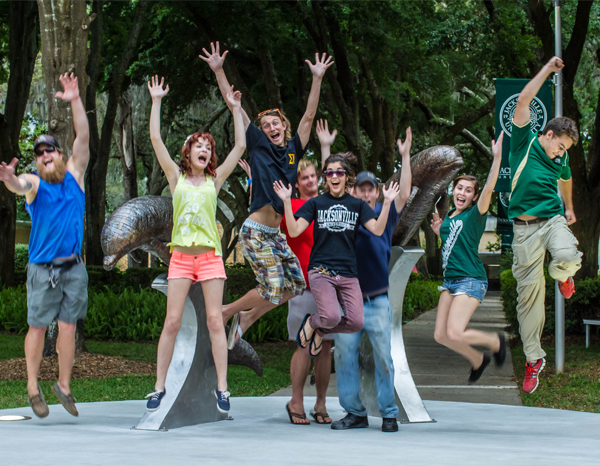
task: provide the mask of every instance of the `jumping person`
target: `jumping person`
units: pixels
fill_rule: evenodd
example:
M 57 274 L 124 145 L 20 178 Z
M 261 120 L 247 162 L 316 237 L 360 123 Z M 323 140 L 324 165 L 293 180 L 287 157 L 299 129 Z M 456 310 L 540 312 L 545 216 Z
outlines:
M 283 203 L 271 187 L 276 180 L 281 180 L 287 185 L 295 186 L 297 175 L 297 165 L 306 152 L 312 125 L 318 106 L 321 85 L 324 74 L 333 63 L 332 58 L 324 54 L 320 57 L 316 54 L 314 64 L 306 60 L 312 74 L 312 84 L 305 113 L 300 122 L 296 134 L 292 137 L 290 122 L 279 108 L 262 111 L 258 116 L 258 127 L 251 123 L 247 114 L 242 109 L 251 169 L 253 175 L 250 214 L 242 227 L 239 236 L 243 254 L 252 267 L 258 283 L 257 287 L 238 300 L 223 307 L 223 318 L 225 322 L 235 315 L 227 345 L 231 348 L 242 334 L 253 322 L 237 315 L 242 311 L 259 307 L 268 302 L 271 309 L 302 293 L 306 286 L 298 260 L 288 246 L 284 235 L 278 231 L 284 211 Z M 227 92 L 229 84 L 223 69 L 223 64 L 227 51 L 220 55 L 219 42 L 212 44 L 210 54 L 205 48 L 200 58 L 207 62 L 215 74 L 222 94 Z
M 292 185 L 285 186 L 281 181 L 274 182 L 274 189 L 284 204 L 287 228 L 291 237 L 299 236 L 314 221 L 313 231 L 314 243 L 310 256 L 308 276 L 311 290 L 318 307 L 318 314 L 306 314 L 295 339 L 301 348 L 309 347 L 309 354 L 314 358 L 321 352 L 323 335 L 335 333 L 355 333 L 361 329 L 364 321 L 362 296 L 357 276 L 355 245 L 359 225 L 363 225 L 366 229 L 379 236 L 384 232 L 391 204 L 399 192 L 398 183 L 392 183 L 388 189 L 383 188 L 384 202 L 381 214 L 376 221 L 375 214 L 366 202 L 352 196 L 345 191 L 354 184 L 354 174 L 345 155 L 337 154 L 327 158 L 323 170 L 325 193 L 309 200 L 294 214 L 292 210 L 291 199 Z M 340 315 L 340 307 L 345 315 Z
M 479 196 L 479 182 L 476 177 L 469 175 L 458 176 L 454 181 L 452 194 L 454 206 L 443 221 L 438 214 L 434 214 L 431 226 L 433 231 L 442 238 L 442 265 L 445 272 L 437 312 L 434 335 L 435 341 L 451 349 L 466 358 L 472 366 L 468 381 L 471 385 L 478 380 L 491 360 L 491 355 L 474 350 L 473 346 L 484 346 L 492 350 L 495 363 L 498 367 L 502 366 L 506 357 L 505 337 L 503 333 L 490 333 L 466 328 L 473 314 L 485 296 L 488 286 L 486 273 L 478 253 L 478 247 L 484 231 L 492 194 L 497 181 L 501 163 L 503 131 L 497 141 L 492 141 L 493 163 L 486 183 Z
M 15 176 L 16 158 L 7 166 L 4 162 L 0 167 L 0 178 L 9 190 L 26 198 L 26 209 L 33 220 L 29 244 L 29 262 L 27 268 L 27 296 L 29 329 L 25 341 L 25 350 L 28 378 L 27 388 L 31 407 L 37 416 L 43 418 L 49 414 L 48 406 L 38 382 L 38 374 L 43 352 L 45 332 L 50 323 L 57 317 L 59 331 L 56 347 L 59 365 L 59 379 L 52 389 L 60 402 L 71 415 L 78 416 L 75 400 L 70 391 L 70 381 L 75 349 L 76 322 L 86 317 L 88 296 L 87 292 L 88 278 L 86 268 L 80 256 L 84 229 L 84 210 L 85 206 L 84 177 L 89 159 L 89 129 L 85 109 L 80 98 L 77 78 L 73 75 L 63 74 L 59 79 L 64 91 L 56 93 L 56 97 L 70 103 L 76 135 L 73 145 L 72 156 L 66 161 L 60 146 L 54 137 L 46 135 L 38 137 L 33 147 L 37 172 Z
M 545 293 L 544 260 L 547 250 L 552 258 L 548 265 L 548 274 L 559 282 L 560 293 L 568 300 L 574 292 L 573 276 L 581 266 L 582 253 L 577 250 L 577 241 L 568 226 L 576 221 L 572 198 L 572 180 L 567 151 L 573 144 L 577 144 L 579 135 L 576 123 L 569 118 L 561 117 L 550 120 L 540 135 L 531 133 L 530 104 L 547 78 L 564 67 L 562 60 L 554 56 L 525 87 L 519 96 L 513 119 L 509 161 L 511 169 L 511 194 L 508 215 L 514 222 L 514 235 L 513 244 L 514 260 L 512 270 L 517 283 L 517 315 L 520 325 L 519 329 L 527 361 L 523 389 L 525 393 L 532 393 L 539 384 L 538 375 L 545 365 L 544 353 L 540 342 L 545 320 Z M 558 195 L 559 189 L 565 205 L 565 210 Z
M 398 408 L 395 403 L 394 368 L 391 352 L 391 337 L 392 311 L 388 295 L 389 281 L 388 269 L 392 248 L 392 235 L 400 214 L 406 204 L 411 192 L 411 180 L 410 151 L 412 140 L 412 132 L 408 127 L 405 141 L 398 139 L 397 143 L 402 159 L 402 170 L 400 182 L 400 194 L 390 206 L 390 210 L 383 234 L 379 237 L 359 225 L 356 242 L 358 279 L 362 293 L 364 312 L 364 323 L 362 329 L 356 333 L 335 335 L 337 388 L 340 404 L 348 414 L 343 419 L 333 422 L 332 429 L 348 429 L 368 426 L 367 411 L 359 395 L 359 346 L 364 333 L 368 334 L 373 350 L 378 402 L 382 419 L 382 432 L 398 432 L 397 416 Z M 384 206 L 377 202 L 380 192 L 378 183 L 374 174 L 368 171 L 361 171 L 356 178 L 356 186 L 353 191 L 354 195 L 366 202 L 379 216 Z M 325 138 L 317 131 L 321 144 L 322 152 L 329 153 L 329 148 L 335 137 L 325 133 Z
M 159 81 L 156 75 L 148 84 L 152 102 L 150 122 L 150 136 L 155 153 L 168 181 L 173 200 L 173 226 L 172 239 L 169 244 L 172 252 L 168 276 L 167 313 L 158 346 L 157 363 L 157 378 L 154 391 L 148 395 L 147 409 L 152 412 L 158 409 L 166 393 L 165 382 L 189 289 L 192 283 L 201 282 L 205 303 L 208 327 L 217 376 L 217 385 L 215 392 L 218 410 L 223 413 L 230 410 L 229 393 L 227 389 L 227 344 L 221 313 L 224 282 L 226 276 L 222 257 L 222 249 L 216 223 L 217 195 L 224 182 L 234 169 L 245 149 L 245 142 L 240 92 L 231 88 L 225 96 L 226 101 L 232 112 L 234 121 L 235 145 L 221 166 L 217 167 L 217 160 L 215 142 L 209 133 L 192 133 L 183 144 L 181 158 L 178 164 L 173 161 L 161 138 L 160 127 L 160 116 L 161 100 L 169 92 L 169 87 L 163 88 L 164 78 Z

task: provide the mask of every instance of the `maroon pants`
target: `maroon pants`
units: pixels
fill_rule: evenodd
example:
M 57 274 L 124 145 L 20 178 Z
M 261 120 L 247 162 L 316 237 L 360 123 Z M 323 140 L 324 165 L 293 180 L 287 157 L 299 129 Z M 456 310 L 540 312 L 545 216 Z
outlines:
M 318 308 L 318 313 L 312 315 L 309 321 L 312 328 L 317 330 L 320 334 L 345 333 L 356 333 L 362 328 L 364 321 L 363 299 L 358 279 L 339 276 L 334 277 L 311 270 L 308 275 L 311 290 Z M 341 315 L 340 306 L 345 315 Z

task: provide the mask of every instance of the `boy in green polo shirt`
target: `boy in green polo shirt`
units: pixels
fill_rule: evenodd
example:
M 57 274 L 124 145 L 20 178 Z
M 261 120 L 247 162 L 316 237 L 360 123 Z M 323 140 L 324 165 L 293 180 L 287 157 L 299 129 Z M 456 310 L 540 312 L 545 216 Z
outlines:
M 567 117 L 554 118 L 546 126 L 541 135 L 531 133 L 530 104 L 547 78 L 564 67 L 562 60 L 554 56 L 525 87 L 519 96 L 513 119 L 509 161 L 511 169 L 511 195 L 508 214 L 514 221 L 514 238 L 513 243 L 514 261 L 512 270 L 517 282 L 518 299 L 517 312 L 527 365 L 523 388 L 525 393 L 531 393 L 537 388 L 539 372 L 544 368 L 546 354 L 541 347 L 540 340 L 545 320 L 544 297 L 545 293 L 544 262 L 546 251 L 550 252 L 552 258 L 548 266 L 548 273 L 558 281 L 561 294 L 569 299 L 575 291 L 572 277 L 581 266 L 581 254 L 576 247 L 578 243 L 568 226 L 576 221 L 572 200 L 572 180 L 566 150 L 578 142 L 579 134 L 575 122 Z M 565 210 L 558 195 L 559 188 L 565 205 Z

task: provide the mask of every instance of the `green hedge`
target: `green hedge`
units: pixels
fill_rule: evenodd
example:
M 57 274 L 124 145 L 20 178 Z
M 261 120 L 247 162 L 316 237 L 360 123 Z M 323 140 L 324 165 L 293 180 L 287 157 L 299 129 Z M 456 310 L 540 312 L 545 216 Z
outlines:
M 15 269 L 25 269 L 28 262 L 28 245 L 18 244 L 15 247 Z
M 154 278 L 167 269 L 151 269 L 131 268 L 124 272 L 116 270 L 106 271 L 99 267 L 87 266 L 90 280 L 88 311 L 86 321 L 86 337 L 101 340 L 107 339 L 125 341 L 158 340 L 162 328 L 166 311 L 166 297 L 163 293 L 149 288 Z M 25 286 L 21 285 L 14 288 L 0 290 L 0 330 L 18 333 L 25 333 L 28 327 L 26 321 L 27 307 Z M 407 286 L 403 311 L 404 320 L 411 320 L 417 312 L 427 310 L 437 305 L 439 294 L 437 287 L 441 282 L 424 281 L 414 273 Z M 287 303 L 274 309 L 257 321 L 244 335 L 244 339 L 252 343 L 287 340 Z M 227 281 L 229 302 L 240 297 L 256 285 L 254 275 L 249 267 L 227 267 Z
M 579 280 L 575 279 L 575 294 L 569 299 L 565 301 L 565 334 L 583 334 L 585 330 L 582 319 L 600 319 L 600 277 Z M 500 276 L 503 305 L 506 316 L 513 330 L 517 330 L 519 325 L 517 318 L 517 301 L 516 280 L 513 276 L 511 270 L 505 270 Z M 554 300 L 555 281 L 546 272 L 545 276 L 546 282 L 545 298 L 546 320 L 544 328 L 544 335 L 554 335 L 555 325 Z

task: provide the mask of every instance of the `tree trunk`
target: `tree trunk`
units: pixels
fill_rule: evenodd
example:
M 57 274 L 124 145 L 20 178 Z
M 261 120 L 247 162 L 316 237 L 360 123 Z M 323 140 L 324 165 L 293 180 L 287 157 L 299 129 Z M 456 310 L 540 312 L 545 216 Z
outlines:
M 438 244 L 438 238 L 439 238 L 431 228 L 430 223 L 432 219 L 432 211 L 427 216 L 422 225 L 425 235 L 426 244 L 425 251 L 428 272 L 433 275 L 439 276 L 443 275 L 441 249 Z
M 119 104 L 119 146 L 121 166 L 123 171 L 124 193 L 124 201 L 126 202 L 134 198 L 138 197 L 137 172 L 137 165 L 134 136 L 133 131 L 131 99 L 129 93 L 124 93 L 121 97 Z M 136 250 L 127 255 L 127 267 L 148 267 L 148 253 L 141 250 Z
M 106 219 L 106 179 L 114 125 L 126 72 L 134 56 L 148 5 L 147 0 L 141 0 L 138 5 L 128 38 L 118 63 L 110 77 L 108 92 L 108 101 L 100 135 L 98 128 L 97 117 L 90 118 L 90 163 L 86 178 L 86 263 L 94 265 L 103 265 L 103 252 L 101 246 L 101 233 Z M 102 2 L 95 2 L 93 8 L 98 16 L 99 21 L 92 29 L 91 41 L 92 55 L 89 66 L 91 83 L 89 91 L 89 103 L 86 108 L 89 113 L 96 113 L 95 92 L 100 72 L 99 61 L 101 54 L 101 48 L 104 24 L 102 10 Z
M 70 156 L 75 135 L 69 103 L 55 98 L 56 91 L 63 91 L 59 81 L 59 76 L 64 73 L 74 73 L 78 80 L 80 95 L 85 106 L 86 90 L 89 80 L 86 70 L 86 64 L 89 51 L 87 46 L 88 38 L 88 30 L 91 20 L 86 11 L 86 2 L 63 0 L 38 0 L 42 51 L 42 63 L 49 109 L 48 129 L 50 134 L 56 138 L 67 156 Z
M 20 158 L 20 153 L 18 142 L 24 113 L 26 108 L 36 57 L 38 52 L 37 29 L 37 4 L 33 2 L 10 2 L 9 45 L 8 56 L 10 67 L 4 115 L 0 113 L 0 162 L 10 163 L 13 157 Z M 16 223 L 16 196 L 1 183 L 0 188 L 0 242 L 0 261 L 3 265 L 0 269 L 0 283 L 6 286 L 14 286 L 15 227 Z

